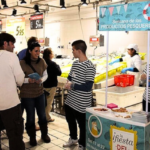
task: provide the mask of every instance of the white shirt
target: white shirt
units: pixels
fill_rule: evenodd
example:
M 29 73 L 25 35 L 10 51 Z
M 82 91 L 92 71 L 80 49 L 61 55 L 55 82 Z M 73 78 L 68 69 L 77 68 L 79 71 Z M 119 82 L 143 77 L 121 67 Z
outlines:
M 141 59 L 139 55 L 134 55 L 132 58 L 130 55 L 126 55 L 128 56 L 122 57 L 123 61 L 126 61 L 127 63 L 127 67 L 130 67 L 137 68 L 140 73 L 142 70 L 142 63 Z
M 24 80 L 24 76 L 25 76 L 21 68 L 18 57 L 17 58 L 16 54 L 9 52 L 5 50 L 0 50 L 0 110 L 6 110 L 13 107 L 17 106 L 20 102 L 17 92 L 17 86 L 21 86 L 23 84 Z

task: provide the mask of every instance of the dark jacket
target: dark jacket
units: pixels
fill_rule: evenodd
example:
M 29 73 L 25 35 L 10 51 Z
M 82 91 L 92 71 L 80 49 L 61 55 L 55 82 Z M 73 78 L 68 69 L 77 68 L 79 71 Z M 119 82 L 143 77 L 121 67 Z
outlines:
M 57 80 L 57 76 L 60 76 L 61 75 L 61 71 L 59 65 L 57 65 L 54 61 L 48 60 L 50 61 L 46 62 L 48 66 L 47 69 L 48 76 L 47 80 L 43 83 L 44 87 L 44 88 L 48 88 L 57 87 L 58 81 Z

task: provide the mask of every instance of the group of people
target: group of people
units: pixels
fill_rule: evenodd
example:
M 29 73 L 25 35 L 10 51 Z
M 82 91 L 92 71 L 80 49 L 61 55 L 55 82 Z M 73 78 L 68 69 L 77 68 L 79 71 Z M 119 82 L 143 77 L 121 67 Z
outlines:
M 43 53 L 43 58 L 39 58 L 40 52 L 40 45 L 38 42 L 36 37 L 31 37 L 27 42 L 28 47 L 19 53 L 17 57 L 13 52 L 14 47 L 15 39 L 12 35 L 5 33 L 0 33 L 0 68 L 1 72 L 0 76 L 0 84 L 1 88 L 0 93 L 0 117 L 6 129 L 9 141 L 10 150 L 25 150 L 25 146 L 23 140 L 23 130 L 24 132 L 22 113 L 25 108 L 26 114 L 26 122 L 25 127 L 28 134 L 30 138 L 30 144 L 33 146 L 37 145 L 36 137 L 35 120 L 35 109 L 38 116 L 38 123 L 40 127 L 41 133 L 41 137 L 45 143 L 49 143 L 51 140 L 48 134 L 47 122 L 52 122 L 55 120 L 50 116 L 50 112 L 52 108 L 52 105 L 58 81 L 56 77 L 61 75 L 61 71 L 59 66 L 54 62 L 52 60 L 53 56 L 53 52 L 50 48 L 46 48 Z M 92 89 L 95 75 L 96 71 L 94 66 L 91 61 L 87 59 L 86 53 L 87 47 L 86 43 L 82 40 L 77 40 L 72 43 L 72 51 L 74 58 L 79 58 L 73 64 L 65 85 L 65 88 L 68 89 L 68 94 L 67 98 L 65 102 L 65 108 L 66 120 L 67 120 L 70 133 L 70 137 L 68 141 L 62 147 L 69 147 L 75 144 L 79 143 L 79 150 L 84 150 L 86 145 L 85 129 L 86 125 L 86 118 L 85 113 L 87 107 L 91 107 L 92 95 Z M 141 71 L 141 60 L 137 52 L 137 46 L 133 44 L 128 46 L 128 52 L 130 59 L 129 66 L 121 71 L 124 73 L 128 71 L 139 72 Z M 29 78 L 29 74 L 33 73 L 37 73 L 42 77 L 38 80 Z M 145 69 L 140 77 L 145 81 L 147 70 Z M 21 87 L 20 88 L 20 94 L 21 102 L 18 96 L 17 90 L 17 86 Z M 47 105 L 45 105 L 45 99 L 44 90 L 49 93 L 46 97 L 47 101 Z M 77 123 L 79 124 L 80 134 L 78 140 L 77 127 Z M 109 64 L 111 65 L 116 62 L 123 61 L 124 57 L 119 59 Z M 145 98 L 146 94 L 144 94 L 143 99 L 143 105 L 144 107 Z
M 24 150 L 25 146 L 23 140 L 23 133 L 24 129 L 22 116 L 24 109 L 26 112 L 26 121 L 25 128 L 30 138 L 29 143 L 33 146 L 37 145 L 36 137 L 35 120 L 35 109 L 38 116 L 38 123 L 40 127 L 42 140 L 46 143 L 49 143 L 51 140 L 48 134 L 47 122 L 53 122 L 54 120 L 50 115 L 50 113 L 58 81 L 56 77 L 61 75 L 61 71 L 59 66 L 54 62 L 52 61 L 53 55 L 53 51 L 49 48 L 45 49 L 43 53 L 43 58 L 39 58 L 40 52 L 40 45 L 38 42 L 36 37 L 31 37 L 27 42 L 28 47 L 19 53 L 18 57 L 13 53 L 15 38 L 11 35 L 7 33 L 0 33 L 0 65 L 1 73 L 0 84 L 1 88 L 0 95 L 0 118 L 6 130 L 8 136 L 9 142 L 9 146 L 10 150 Z M 94 80 L 95 74 L 95 69 L 92 63 L 87 59 L 86 55 L 86 51 L 87 47 L 85 41 L 79 40 L 72 43 L 74 57 L 80 59 L 74 62 L 66 84 L 66 88 L 69 92 L 67 99 L 65 103 L 66 119 L 68 123 L 70 132 L 70 140 L 62 146 L 67 147 L 72 145 L 79 143 L 79 149 L 85 149 L 85 110 L 87 107 L 91 107 L 92 93 L 92 88 Z M 37 73 L 42 77 L 38 80 L 29 78 L 29 74 L 33 73 Z M 76 119 L 78 123 L 80 130 L 80 136 L 78 141 L 77 137 L 77 128 Z M 45 99 L 44 90 L 49 93 L 46 97 L 47 101 L 47 105 L 45 105 Z M 17 91 L 17 85 L 20 89 L 20 99 L 19 99 Z

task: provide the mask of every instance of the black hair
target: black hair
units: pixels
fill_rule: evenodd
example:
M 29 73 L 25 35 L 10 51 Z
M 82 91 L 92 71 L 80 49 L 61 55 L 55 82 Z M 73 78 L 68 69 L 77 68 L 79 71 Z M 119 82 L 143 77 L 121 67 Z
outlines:
M 53 54 L 52 49 L 50 48 L 46 48 L 43 53 L 43 58 L 46 62 L 47 64 L 50 60 L 50 56 L 48 55 Z
M 86 41 L 81 40 L 77 40 L 78 41 L 74 41 L 72 44 L 72 46 L 74 46 L 76 50 L 81 50 L 84 55 L 86 52 L 87 46 L 85 42 Z
M 29 51 L 31 51 L 36 47 L 40 47 L 40 44 L 37 42 L 32 42 L 30 46 L 27 48 L 26 55 L 24 58 L 24 59 L 27 64 L 31 64 L 31 55 Z M 39 62 L 41 58 L 39 56 L 36 62 L 37 64 Z
M 4 43 L 4 41 L 9 42 L 15 43 L 16 41 L 13 35 L 6 33 L 1 33 L 0 36 L 0 47 L 3 47 Z
M 33 36 L 29 38 L 27 42 L 28 47 L 30 47 L 31 43 L 36 42 L 37 42 L 37 37 L 33 37 Z

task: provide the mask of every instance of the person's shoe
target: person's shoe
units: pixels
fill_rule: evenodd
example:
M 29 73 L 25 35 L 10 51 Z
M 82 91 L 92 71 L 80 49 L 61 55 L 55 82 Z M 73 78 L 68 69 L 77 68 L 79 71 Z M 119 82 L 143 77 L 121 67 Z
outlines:
M 51 119 L 46 122 L 54 122 L 55 120 L 56 119 Z
M 81 145 L 79 145 L 78 150 L 86 150 L 84 149 L 86 148 Z
M 49 136 L 47 135 L 42 136 L 44 135 L 41 136 L 41 137 L 44 142 L 46 143 L 50 143 L 51 140 Z
M 68 143 L 67 141 L 64 145 L 63 143 L 63 147 L 70 147 L 70 146 L 78 144 L 78 139 L 74 140 L 74 139 L 69 138 Z
M 32 146 L 36 146 L 37 144 L 36 137 L 30 137 L 30 145 Z

